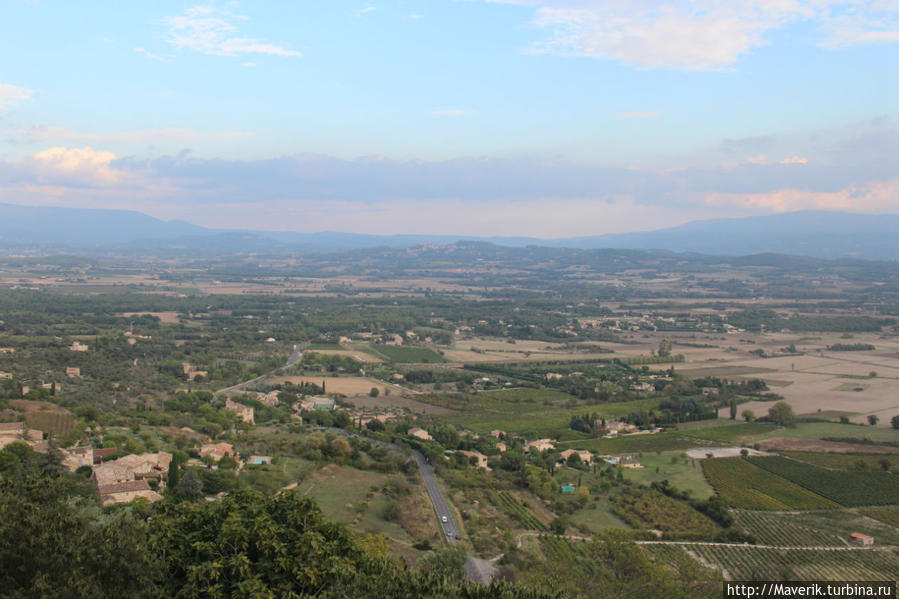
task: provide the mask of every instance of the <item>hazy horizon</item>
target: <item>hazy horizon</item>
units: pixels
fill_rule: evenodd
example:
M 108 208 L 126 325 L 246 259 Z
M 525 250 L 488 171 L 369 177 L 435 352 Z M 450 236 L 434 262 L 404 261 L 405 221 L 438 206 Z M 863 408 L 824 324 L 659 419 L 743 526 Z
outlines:
M 7 2 L 0 9 L 5 32 L 0 45 L 6 55 L 20 57 L 0 71 L 0 201 L 17 204 L 132 209 L 166 220 L 183 220 L 206 227 L 273 231 L 444 234 L 554 238 L 661 229 L 695 220 L 809 210 L 899 213 L 899 174 L 896 78 L 899 9 L 877 1 L 664 3 L 648 1 L 500 0 L 457 2 L 332 2 L 321 5 L 165 2 L 111 7 L 95 3 Z

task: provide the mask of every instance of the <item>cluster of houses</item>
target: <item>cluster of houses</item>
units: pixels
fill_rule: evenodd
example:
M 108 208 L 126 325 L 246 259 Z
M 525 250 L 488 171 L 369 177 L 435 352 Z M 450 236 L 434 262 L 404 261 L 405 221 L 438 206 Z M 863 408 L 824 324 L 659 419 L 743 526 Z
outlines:
M 102 462 L 102 456 L 96 456 L 92 454 L 103 450 L 94 450 L 90 447 L 76 447 L 66 452 L 79 463 L 90 460 L 92 467 L 91 479 L 102 506 L 129 502 L 140 497 L 152 502 L 162 499 L 161 495 L 149 485 L 151 481 L 158 490 L 163 489 L 173 455 L 165 452 L 126 455 L 118 459 Z M 72 464 L 67 464 L 73 470 L 78 467 L 72 468 Z M 101 461 L 96 465 L 95 460 Z
M 638 455 L 623 455 L 619 456 L 605 455 L 596 455 L 587 450 L 567 449 L 560 453 L 560 460 L 557 465 L 561 467 L 568 465 L 571 456 L 575 454 L 583 465 L 592 465 L 598 459 L 606 463 L 623 468 L 634 469 L 644 468 Z M 526 454 L 554 451 L 558 442 L 554 439 L 543 438 L 525 442 L 524 449 Z M 488 456 L 476 451 L 454 450 L 456 451 L 447 451 L 447 454 L 462 454 L 468 458 L 470 464 L 489 471 Z M 505 440 L 507 436 L 505 432 L 497 429 L 490 431 L 490 435 L 497 440 L 494 445 L 501 454 L 508 450 Z M 407 435 L 421 441 L 434 441 L 433 437 L 426 430 L 419 427 L 414 427 L 407 430 Z M 634 426 L 624 423 L 614 423 L 621 426 L 620 430 L 631 430 L 626 427 Z M 463 431 L 462 435 L 477 438 L 477 435 L 466 435 Z

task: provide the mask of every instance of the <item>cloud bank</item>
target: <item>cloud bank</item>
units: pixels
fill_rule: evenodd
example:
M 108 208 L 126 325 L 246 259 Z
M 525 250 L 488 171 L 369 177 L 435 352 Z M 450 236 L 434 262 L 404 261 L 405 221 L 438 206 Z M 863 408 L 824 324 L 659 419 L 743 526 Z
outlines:
M 786 138 L 772 137 L 722 141 L 720 150 L 725 156 L 740 154 L 737 159 L 709 166 L 659 170 L 540 157 L 466 157 L 441 161 L 401 160 L 367 156 L 349 160 L 314 153 L 246 161 L 194 157 L 189 152 L 152 158 L 123 156 L 90 147 L 54 146 L 21 160 L 0 162 L 0 194 L 10 202 L 95 207 L 126 207 L 212 226 L 267 228 L 302 230 L 349 230 L 379 232 L 438 232 L 454 222 L 458 233 L 487 234 L 500 225 L 504 234 L 575 235 L 609 232 L 617 224 L 629 231 L 726 213 L 762 213 L 803 209 L 842 209 L 875 212 L 896 212 L 899 133 L 885 118 L 852 127 Z M 764 146 L 766 154 L 747 152 Z

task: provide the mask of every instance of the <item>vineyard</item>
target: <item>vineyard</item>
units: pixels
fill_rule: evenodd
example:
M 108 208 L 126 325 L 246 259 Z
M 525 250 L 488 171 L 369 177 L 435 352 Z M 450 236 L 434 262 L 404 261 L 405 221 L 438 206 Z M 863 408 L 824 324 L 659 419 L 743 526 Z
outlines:
M 726 502 L 733 507 L 754 510 L 826 509 L 840 507 L 836 503 L 757 466 L 742 458 L 735 458 L 702 459 L 703 470 L 709 482 Z
M 899 507 L 888 507 L 886 508 L 872 508 L 860 511 L 865 515 L 895 527 L 899 529 Z
M 702 539 L 714 539 L 721 530 L 713 521 L 690 506 L 656 491 L 639 487 L 625 489 L 621 494 L 610 497 L 613 512 L 636 529 L 654 529 L 662 531 L 665 538 L 673 538 L 697 540 Z
M 797 515 L 748 511 L 734 511 L 734 517 L 739 526 L 753 536 L 758 544 L 767 545 L 790 546 L 815 546 L 844 545 L 839 535 L 824 531 L 802 524 L 797 523 Z
M 545 535 L 540 538 L 541 548 L 547 560 L 557 567 L 561 567 L 573 580 L 584 580 L 590 578 L 594 573 L 594 566 L 590 556 L 587 543 L 582 541 L 575 541 L 555 536 Z
M 899 476 L 884 471 L 834 471 L 779 456 L 746 458 L 750 463 L 844 506 L 889 505 L 899 502 Z
M 546 526 L 539 520 L 508 491 L 497 491 L 489 490 L 491 500 L 495 505 L 502 506 L 512 517 L 520 522 L 523 528 L 533 530 L 543 531 L 547 530 Z
M 893 551 L 834 549 L 777 549 L 761 548 L 744 545 L 684 545 L 687 551 L 699 559 L 718 568 L 728 580 L 896 580 L 899 572 L 899 557 Z

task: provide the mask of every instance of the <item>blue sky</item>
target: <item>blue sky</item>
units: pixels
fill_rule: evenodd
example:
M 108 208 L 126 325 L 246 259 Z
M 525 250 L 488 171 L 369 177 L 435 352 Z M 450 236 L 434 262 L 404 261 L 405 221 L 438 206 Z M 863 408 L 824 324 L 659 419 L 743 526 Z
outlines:
M 794 0 L 659 2 L 648 0 L 412 0 L 300 2 L 120 3 L 0 0 L 0 151 L 0 201 L 28 204 L 126 208 L 210 226 L 270 229 L 530 235 L 548 237 L 652 229 L 700 218 L 806 209 L 899 212 L 897 94 L 899 6 L 884 0 Z

